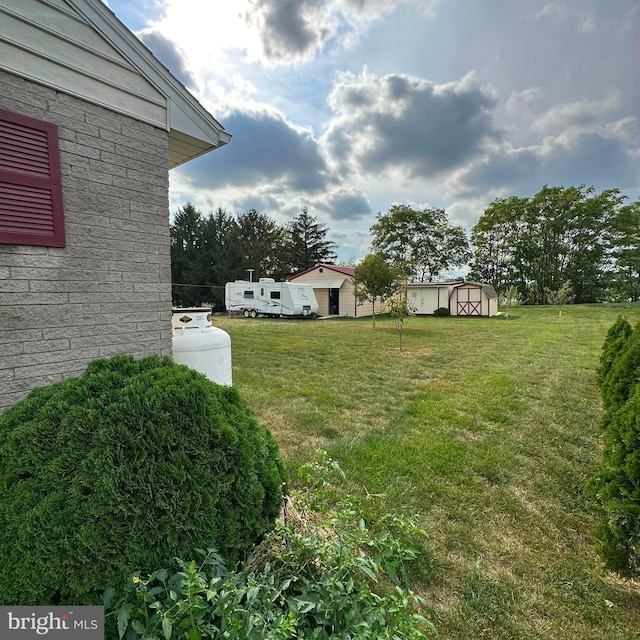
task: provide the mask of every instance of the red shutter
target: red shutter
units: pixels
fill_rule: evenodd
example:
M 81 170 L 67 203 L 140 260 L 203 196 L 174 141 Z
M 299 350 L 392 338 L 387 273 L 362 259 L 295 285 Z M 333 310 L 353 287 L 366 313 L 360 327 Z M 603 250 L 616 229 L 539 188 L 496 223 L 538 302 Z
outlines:
M 57 130 L 57 125 L 0 109 L 0 243 L 64 247 L 65 243 L 60 164 Z

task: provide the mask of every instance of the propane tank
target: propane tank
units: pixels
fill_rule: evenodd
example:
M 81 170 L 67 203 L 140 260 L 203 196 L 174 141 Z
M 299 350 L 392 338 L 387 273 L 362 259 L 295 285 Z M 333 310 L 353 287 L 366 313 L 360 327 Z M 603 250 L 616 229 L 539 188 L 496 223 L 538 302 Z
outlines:
M 231 343 L 230 336 L 222 329 L 212 326 L 210 319 L 211 308 L 173 308 L 172 313 L 172 328 L 173 358 L 176 363 L 184 364 L 202 373 L 212 381 L 222 385 L 232 386 Z

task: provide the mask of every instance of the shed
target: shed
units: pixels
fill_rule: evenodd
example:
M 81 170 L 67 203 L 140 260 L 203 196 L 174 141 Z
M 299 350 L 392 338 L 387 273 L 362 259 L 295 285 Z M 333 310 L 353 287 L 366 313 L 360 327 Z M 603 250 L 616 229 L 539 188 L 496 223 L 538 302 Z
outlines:
M 409 301 L 419 315 L 432 315 L 437 308 L 446 307 L 451 316 L 470 316 L 487 317 L 496 315 L 498 311 L 498 299 L 496 291 L 492 285 L 472 282 L 457 281 L 445 283 L 412 283 L 408 285 L 408 293 Z
M 425 282 L 423 283 L 410 283 L 407 287 L 408 302 L 414 310 L 417 315 L 433 315 L 436 309 L 444 307 L 449 309 L 449 299 L 451 283 L 439 283 Z
M 325 264 L 319 264 L 314 267 L 297 274 L 289 278 L 290 281 L 312 284 L 319 307 L 319 315 L 323 316 L 332 315 L 354 317 L 372 316 L 372 302 L 359 303 L 355 295 L 354 276 L 355 268 Z M 376 306 L 376 312 L 384 310 L 381 304 L 380 307 Z
M 498 297 L 493 285 L 471 282 L 462 282 L 452 285 L 450 293 L 449 310 L 451 316 L 472 316 L 489 317 L 498 314 Z
M 0 381 L 0 411 L 24 397 L 31 389 L 82 373 L 90 360 L 119 353 L 170 355 L 172 350 L 168 170 L 229 142 L 230 136 L 223 128 L 100 0 L 0 0 Z

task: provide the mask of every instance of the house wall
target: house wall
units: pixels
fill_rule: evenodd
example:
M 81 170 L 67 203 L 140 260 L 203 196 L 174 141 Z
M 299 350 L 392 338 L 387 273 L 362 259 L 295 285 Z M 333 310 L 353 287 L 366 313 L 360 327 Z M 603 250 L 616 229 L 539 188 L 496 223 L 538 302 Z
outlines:
M 90 360 L 123 352 L 139 356 L 151 354 L 171 355 L 171 286 L 168 211 L 167 132 L 0 70 L 0 108 L 58 124 L 67 247 L 61 249 L 0 244 L 0 411 L 24 397 L 31 389 L 80 374 Z
M 19 0 L 3 0 L 0 15 L 0 68 L 15 72 L 40 84 L 62 90 L 66 93 L 160 127 L 167 129 L 167 99 L 121 54 L 97 32 L 87 18 L 63 1 Z
M 318 315 L 323 316 L 329 315 L 329 289 L 325 288 L 314 288 L 314 293 L 318 303 Z M 298 281 L 302 282 L 302 278 Z

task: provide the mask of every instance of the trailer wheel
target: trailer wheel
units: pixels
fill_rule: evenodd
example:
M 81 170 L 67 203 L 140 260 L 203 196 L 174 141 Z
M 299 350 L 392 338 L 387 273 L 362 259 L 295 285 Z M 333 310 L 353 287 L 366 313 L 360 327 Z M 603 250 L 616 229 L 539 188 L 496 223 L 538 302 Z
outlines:
M 250 316 L 250 314 L 248 310 L 246 308 L 243 312 L 243 316 L 246 318 L 249 318 Z
M 250 314 L 251 318 L 256 318 L 257 314 L 258 313 L 254 310 L 251 310 Z

